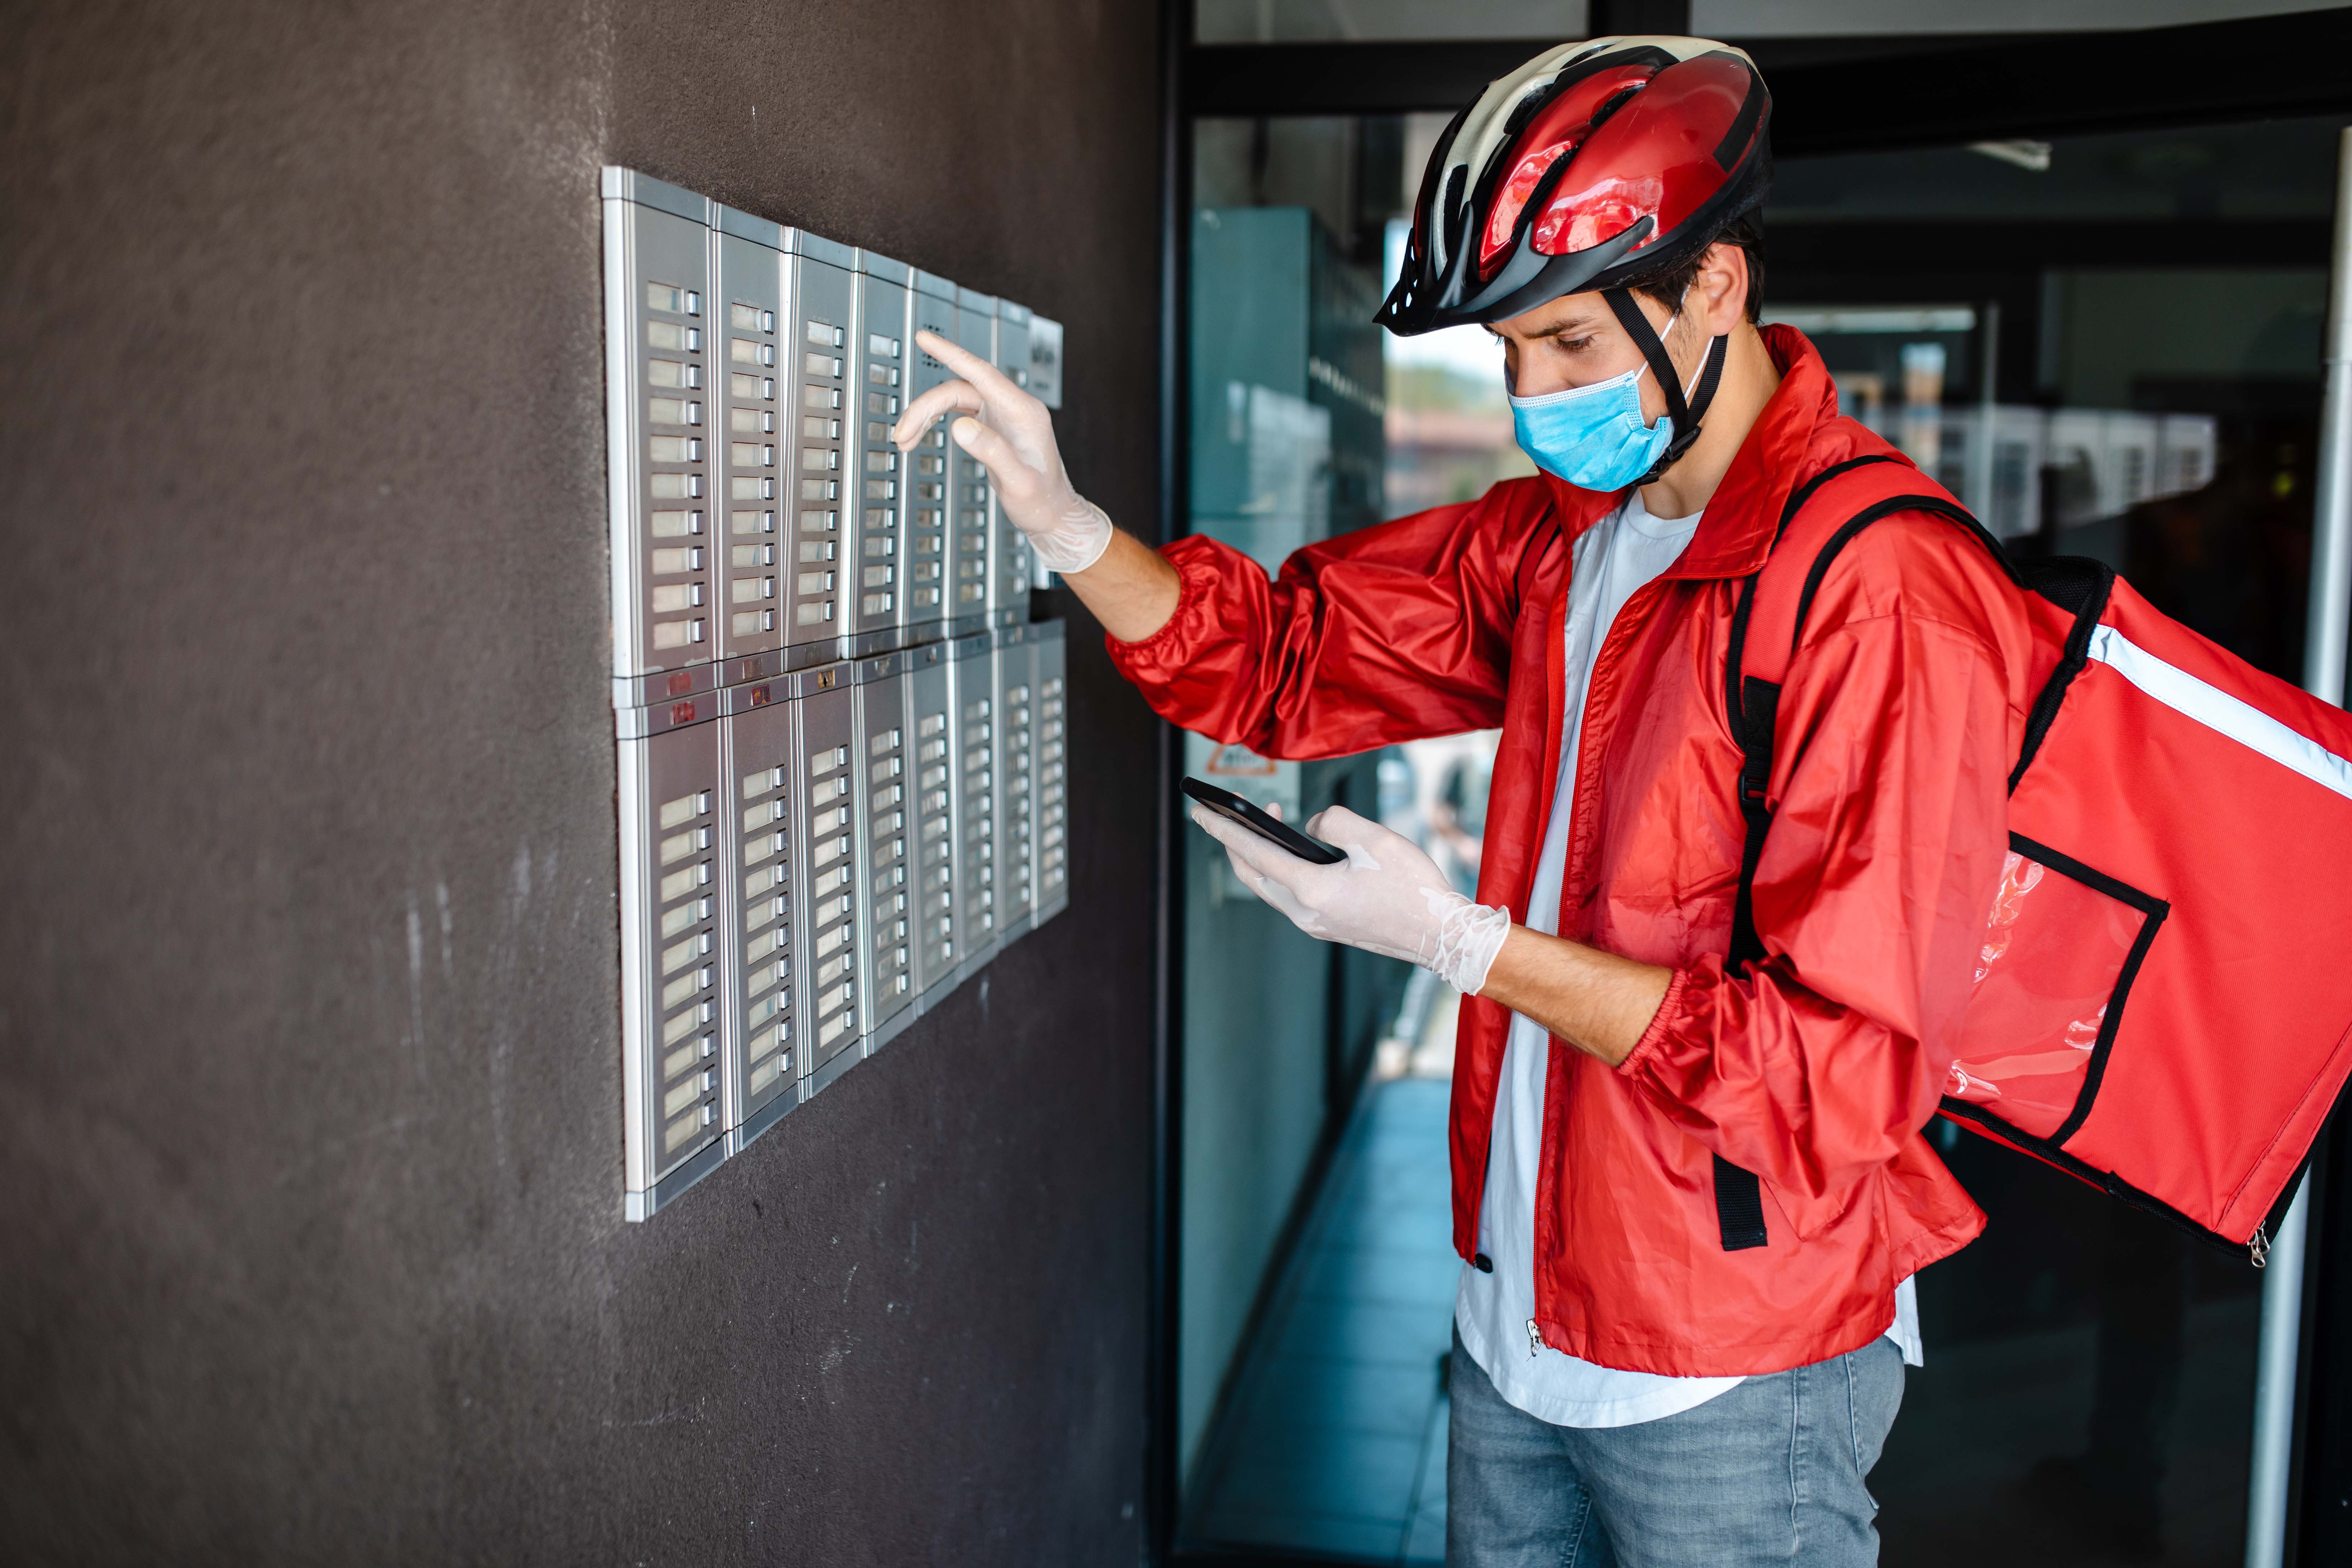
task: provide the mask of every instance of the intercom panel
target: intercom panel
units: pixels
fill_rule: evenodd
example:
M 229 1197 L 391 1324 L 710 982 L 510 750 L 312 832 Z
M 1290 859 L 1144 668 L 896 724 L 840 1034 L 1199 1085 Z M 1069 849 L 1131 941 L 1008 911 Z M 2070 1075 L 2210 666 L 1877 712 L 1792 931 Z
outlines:
M 1068 898 L 1063 627 L 1028 622 L 1034 553 L 997 507 L 987 472 L 948 437 L 952 410 L 902 455 L 891 437 L 908 403 L 954 375 L 914 340 L 933 331 L 1058 405 L 1061 330 L 1018 305 L 618 167 L 602 172 L 608 522 L 618 816 L 625 1217 L 644 1221 L 866 1058 Z
M 984 630 L 960 637 L 951 645 L 955 711 L 951 736 L 956 793 L 956 834 L 959 861 L 956 916 L 963 948 L 958 961 L 959 976 L 967 976 L 987 962 L 996 948 L 998 923 L 995 764 L 999 735 L 996 719 L 992 634 Z
M 711 232 L 704 199 L 625 171 L 608 171 L 603 205 L 605 274 L 608 502 L 612 586 L 614 674 L 623 705 L 646 700 L 644 677 L 695 668 L 688 689 L 706 689 L 718 648 L 713 628 L 712 484 L 709 364 Z
M 961 947 L 957 914 L 958 868 L 952 645 L 932 642 L 907 650 L 909 762 L 913 783 L 913 829 L 916 990 L 926 998 L 943 994 L 955 984 Z
M 1000 943 L 1009 942 L 1028 931 L 1034 913 L 1034 745 L 1036 702 L 1036 664 L 1033 626 L 1016 623 L 996 632 L 995 673 L 997 713 L 995 832 Z
M 1042 923 L 1066 906 L 1068 898 L 1068 857 L 1067 710 L 1065 623 L 1057 619 L 1034 626 L 1036 670 L 1033 774 L 1036 911 L 1033 924 Z
M 993 546 L 994 504 L 987 468 L 950 441 L 948 446 L 950 509 L 947 571 L 950 629 L 958 635 L 987 626 L 995 550 Z M 995 363 L 996 300 L 971 289 L 959 289 L 955 342 L 981 360 Z
M 720 1080 L 726 957 L 722 945 L 720 731 L 711 693 L 676 704 L 684 723 L 618 743 L 618 811 L 621 831 L 622 973 L 625 1193 L 633 1218 L 648 1215 L 723 1155 Z
M 908 644 L 943 637 L 949 615 L 948 565 L 952 458 L 958 453 L 947 433 L 953 416 L 932 422 L 910 456 L 906 475 L 910 492 L 906 533 L 902 623 Z M 950 342 L 957 341 L 956 288 L 946 280 L 918 270 L 909 299 L 912 330 L 931 332 Z M 954 377 L 942 362 L 912 347 L 908 395 L 915 398 Z
M 1003 625 L 1028 621 L 1033 555 L 1025 537 L 998 503 L 993 509 L 994 546 L 989 604 L 992 624 Z M 1030 382 L 1029 310 L 1008 300 L 998 300 L 994 362 L 1009 379 L 1025 388 Z
M 814 237 L 788 229 L 785 242 L 799 248 L 786 258 L 793 305 L 789 340 L 782 347 L 792 375 L 789 492 L 795 515 L 789 540 L 786 664 L 793 668 L 837 661 L 849 626 L 845 611 L 844 511 L 856 493 L 846 468 L 849 447 L 847 433 L 855 417 L 850 384 L 856 328 L 856 283 L 846 247 L 820 246 Z M 838 265 L 814 253 L 838 252 Z
M 740 1147 L 799 1101 L 803 1062 L 796 1027 L 793 939 L 796 908 L 792 872 L 800 827 L 793 815 L 793 786 L 800 770 L 793 751 L 795 723 L 788 689 L 780 678 L 726 691 L 730 711 L 721 720 L 724 797 L 721 826 L 727 842 L 721 862 L 729 914 L 723 941 L 733 972 L 729 992 L 726 1123 Z
M 717 235 L 718 280 L 712 314 L 717 352 L 712 371 L 715 538 L 711 545 L 718 580 L 713 616 L 722 658 L 730 660 L 782 647 L 786 598 L 780 594 L 780 482 L 785 437 L 782 426 L 780 347 L 785 319 L 787 268 L 778 226 L 721 207 Z
M 863 771 L 865 790 L 859 852 L 866 878 L 866 900 L 857 930 L 862 979 L 860 1029 L 871 1050 L 889 1037 L 911 1015 L 917 997 L 913 956 L 915 871 L 911 761 L 905 653 L 892 653 L 862 659 L 856 666 L 857 763 Z
M 854 466 L 858 493 L 844 565 L 850 596 L 849 652 L 858 658 L 899 645 L 900 607 L 907 458 L 890 437 L 908 391 L 909 315 L 907 267 L 861 250 L 857 278 L 859 302 L 855 374 Z
M 798 858 L 799 951 L 802 1031 L 813 1090 L 830 1079 L 826 1068 L 859 1040 L 856 935 L 865 884 L 856 853 L 860 809 L 854 693 L 845 665 L 809 672 L 814 679 L 834 678 L 820 689 L 810 689 L 794 703 L 803 763 L 797 780 L 803 852 Z

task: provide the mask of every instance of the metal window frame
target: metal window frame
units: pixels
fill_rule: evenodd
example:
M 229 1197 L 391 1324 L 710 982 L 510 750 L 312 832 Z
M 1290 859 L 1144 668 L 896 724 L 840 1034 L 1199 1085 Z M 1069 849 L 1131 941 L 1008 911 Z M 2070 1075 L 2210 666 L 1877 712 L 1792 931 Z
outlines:
M 2338 64 L 2352 47 L 2352 8 L 2142 29 L 1968 36 L 1885 35 L 1727 40 L 1750 52 L 1774 89 L 1774 152 L 1793 156 L 2327 113 L 2352 108 L 2352 84 Z M 1181 102 L 1187 115 L 1235 117 L 1453 112 L 1495 79 L 1561 40 L 1546 38 L 1324 44 L 1194 45 L 1186 38 L 1170 44 L 1182 50 Z

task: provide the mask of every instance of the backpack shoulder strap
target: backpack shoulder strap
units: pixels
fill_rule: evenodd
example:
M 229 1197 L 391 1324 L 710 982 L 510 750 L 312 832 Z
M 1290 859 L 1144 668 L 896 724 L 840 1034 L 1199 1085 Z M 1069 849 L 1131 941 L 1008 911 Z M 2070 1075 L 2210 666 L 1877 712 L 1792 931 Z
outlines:
M 1735 904 L 1728 967 L 1736 973 L 1762 959 L 1765 952 L 1753 919 L 1752 885 L 1771 819 L 1769 796 L 1779 695 L 1809 605 L 1834 554 L 1870 521 L 1896 510 L 1948 505 L 1964 520 L 1966 512 L 1937 497 L 1885 493 L 1916 489 L 1919 477 L 1907 459 L 1894 452 L 1868 453 L 1826 468 L 1795 489 L 1784 507 L 1766 563 L 1743 583 L 1736 608 L 1726 659 L 1726 712 L 1743 753 L 1738 790 L 1745 833 Z M 1727 1252 L 1768 1246 L 1759 1176 L 1715 1154 L 1713 1180 L 1721 1247 Z M 1838 489 L 1863 489 L 1877 495 L 1838 524 L 1838 508 L 1806 509 L 1819 492 L 1847 474 L 1881 466 L 1886 469 Z M 1811 563 L 1800 579 L 1799 563 Z
M 1763 566 L 1743 583 L 1735 611 L 1726 661 L 1726 712 L 1743 754 L 1738 793 L 1746 829 L 1735 907 L 1729 963 L 1736 972 L 1765 955 L 1753 922 L 1751 888 L 1770 817 L 1768 795 L 1773 752 L 1777 702 L 1802 618 L 1831 558 L 1863 525 L 1900 507 L 1867 505 L 1810 555 L 1811 568 L 1800 580 L 1797 564 L 1809 559 L 1804 547 L 1818 531 L 1822 511 L 1808 519 L 1801 539 L 1788 549 L 1792 526 L 1822 488 L 1855 470 L 1880 465 L 1893 466 L 1876 489 L 1917 477 L 1906 458 L 1891 453 L 1871 453 L 1829 466 L 1792 490 L 1777 525 L 1773 546 Z
M 1763 619 L 1775 630 L 1795 617 L 1794 593 L 1783 590 L 1790 570 L 1783 563 L 1800 552 L 1780 550 L 1791 524 L 1822 486 L 1855 469 L 1881 464 L 1909 465 L 1894 454 L 1867 454 L 1826 468 L 1793 489 L 1777 524 L 1772 549 L 1764 565 L 1743 583 L 1735 611 L 1726 660 L 1726 713 L 1743 752 L 1738 795 L 1746 827 L 1734 915 L 1729 966 L 1735 973 L 1764 956 L 1752 917 L 1751 887 L 1770 818 L 1768 799 L 1777 701 L 1787 657 L 1770 662 L 1767 678 L 1751 673 L 1746 658 L 1749 632 L 1757 618 L 1760 584 L 1767 587 Z M 1759 1176 L 1714 1153 L 1713 1184 L 1721 1247 L 1727 1252 L 1769 1246 Z M 1769 631 L 1762 647 L 1777 648 L 1779 638 Z

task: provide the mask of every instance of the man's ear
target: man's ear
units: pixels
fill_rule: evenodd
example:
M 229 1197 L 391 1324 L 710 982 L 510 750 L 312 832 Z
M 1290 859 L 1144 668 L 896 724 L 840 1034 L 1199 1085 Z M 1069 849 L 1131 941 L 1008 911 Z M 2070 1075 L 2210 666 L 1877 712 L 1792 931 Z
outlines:
M 1718 240 L 1710 246 L 1702 258 L 1697 288 L 1706 301 L 1703 323 L 1709 337 L 1730 333 L 1746 320 L 1746 300 L 1752 282 L 1748 273 L 1747 253 L 1739 245 Z

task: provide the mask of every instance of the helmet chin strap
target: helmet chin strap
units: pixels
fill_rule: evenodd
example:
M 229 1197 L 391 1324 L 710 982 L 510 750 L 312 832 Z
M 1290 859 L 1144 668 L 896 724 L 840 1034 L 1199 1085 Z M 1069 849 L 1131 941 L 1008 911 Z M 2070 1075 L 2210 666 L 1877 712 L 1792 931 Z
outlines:
M 1673 421 L 1675 436 L 1653 467 L 1634 483 L 1637 488 L 1655 481 L 1687 451 L 1700 435 L 1700 423 L 1717 391 L 1727 350 L 1727 335 L 1717 335 L 1710 342 L 1693 396 L 1686 404 L 1680 376 L 1662 342 L 1627 288 L 1603 289 L 1603 297 L 1648 363 L 1667 403 L 1667 416 Z

